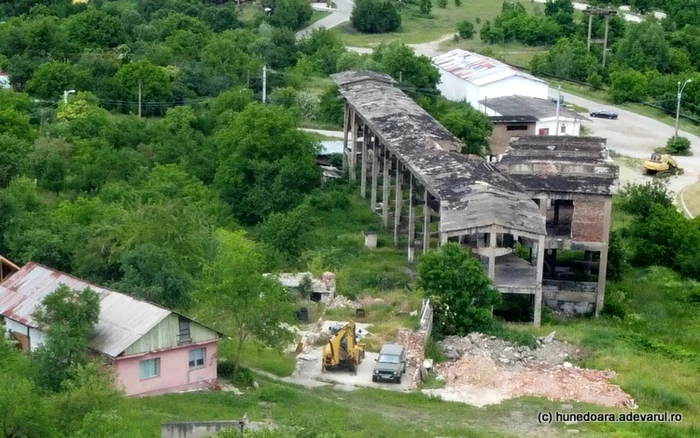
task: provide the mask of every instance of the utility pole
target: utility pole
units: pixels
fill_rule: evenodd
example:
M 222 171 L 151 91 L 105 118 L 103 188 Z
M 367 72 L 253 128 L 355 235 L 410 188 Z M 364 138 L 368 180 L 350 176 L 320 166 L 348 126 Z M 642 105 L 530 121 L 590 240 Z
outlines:
M 138 87 L 138 115 L 140 119 L 142 115 L 142 80 L 139 80 Z
M 266 78 L 267 74 L 267 69 L 265 64 L 263 67 L 263 77 L 262 96 L 262 103 L 266 103 L 266 82 L 267 82 Z
M 559 117 L 561 102 L 561 85 L 559 85 L 558 88 L 558 95 L 556 105 L 556 133 L 555 135 L 559 136 L 559 121 L 560 123 Z
M 675 128 L 675 132 L 674 137 L 678 137 L 679 124 L 680 108 L 682 93 L 684 89 L 687 84 L 693 82 L 691 81 L 693 80 L 689 79 L 684 82 L 684 83 L 682 87 L 681 88 L 681 83 L 679 80 L 678 83 L 677 104 L 676 119 Z
M 399 83 L 403 82 L 402 81 L 402 71 L 399 71 Z

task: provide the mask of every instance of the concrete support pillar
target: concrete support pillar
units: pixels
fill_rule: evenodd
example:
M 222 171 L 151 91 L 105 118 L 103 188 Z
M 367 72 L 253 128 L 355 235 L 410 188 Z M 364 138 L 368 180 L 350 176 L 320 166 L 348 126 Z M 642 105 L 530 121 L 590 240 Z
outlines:
M 389 155 L 388 151 L 385 146 L 384 153 L 383 164 L 382 187 L 383 191 L 382 202 L 382 216 L 384 227 L 388 229 L 389 223 L 389 211 L 391 178 L 389 172 Z
M 378 157 L 378 152 L 379 146 L 376 141 L 372 146 L 372 163 L 371 194 L 371 198 L 370 203 L 372 212 L 376 212 L 378 180 L 378 168 L 379 164 Z
M 348 139 L 349 127 L 350 109 L 346 101 L 345 103 L 344 117 L 343 138 L 343 161 L 342 165 L 343 167 L 343 171 L 346 175 L 349 171 L 348 162 Z
M 427 253 L 430 248 L 430 208 L 428 205 L 429 193 L 427 189 L 424 189 L 424 197 L 423 216 L 424 220 L 423 223 L 423 254 Z
M 588 49 L 590 52 L 591 41 L 592 31 L 592 27 L 593 15 L 591 14 L 589 15 L 588 26 L 588 39 L 587 37 L 588 43 Z
M 444 244 L 448 243 L 449 239 L 446 233 L 440 232 L 439 235 L 439 244 L 441 248 Z M 459 242 L 461 238 L 461 237 L 462 236 L 458 237 L 458 243 Z
M 350 151 L 349 160 L 349 177 L 350 181 L 354 182 L 357 176 L 356 173 L 357 147 L 357 121 L 356 112 L 352 109 L 350 122 L 351 136 L 352 134 L 351 146 L 352 150 Z
M 409 207 L 408 240 L 408 260 L 411 264 L 414 260 L 414 251 L 415 229 L 415 206 L 413 200 L 413 177 L 411 174 L 409 177 Z
M 537 265 L 536 288 L 534 307 L 534 316 L 533 320 L 534 325 L 539 327 L 541 324 L 542 302 L 543 288 L 542 284 L 543 280 L 544 260 L 545 246 L 545 237 L 541 236 L 538 240 L 537 245 Z
M 548 205 L 548 199 L 546 198 L 540 198 L 539 201 L 539 207 L 541 215 L 546 219 L 547 215 Z
M 366 125 L 363 125 L 363 141 L 362 145 L 361 166 L 361 183 L 360 192 L 362 199 L 366 198 L 366 193 L 367 171 L 367 151 L 368 135 Z
M 496 242 L 497 234 L 492 232 L 488 234 L 489 238 L 489 247 L 492 249 L 489 253 L 489 257 L 488 274 L 490 279 L 495 283 L 495 268 L 496 258 L 495 254 Z
M 604 242 L 605 244 L 600 253 L 600 258 L 598 274 L 598 278 L 596 302 L 595 315 L 598 316 L 603 307 L 604 303 L 607 271 L 609 237 L 611 225 L 612 207 L 612 200 L 610 199 L 605 202 L 603 223 L 604 231 Z
M 403 190 L 402 192 L 403 175 L 401 171 L 402 166 L 397 157 L 395 160 L 396 169 L 395 180 L 395 200 L 394 223 L 394 243 L 397 247 L 399 243 L 399 238 L 398 231 L 401 219 L 402 211 L 402 206 Z

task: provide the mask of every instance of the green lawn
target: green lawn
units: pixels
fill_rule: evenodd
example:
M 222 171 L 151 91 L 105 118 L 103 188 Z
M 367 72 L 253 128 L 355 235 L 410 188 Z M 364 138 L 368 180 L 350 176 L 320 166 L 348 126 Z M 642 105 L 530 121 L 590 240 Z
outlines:
M 683 200 L 685 203 L 686 207 L 694 217 L 700 216 L 700 184 L 693 184 L 685 189 L 685 190 L 678 194 L 678 197 L 682 196 Z
M 502 2 L 497 0 L 464 0 L 460 6 L 455 6 L 453 1 L 449 2 L 447 8 L 441 10 L 434 1 L 431 15 L 427 17 L 420 14 L 417 6 L 407 6 L 401 10 L 402 20 L 402 28 L 399 32 L 373 35 L 356 33 L 349 25 L 341 25 L 336 30 L 341 36 L 346 45 L 361 47 L 374 47 L 383 42 L 400 41 L 406 44 L 413 44 L 424 43 L 437 40 L 446 35 L 456 33 L 457 23 L 466 20 L 475 21 L 477 17 L 483 22 L 494 18 L 501 12 Z M 528 1 L 520 0 L 529 12 L 534 11 L 534 4 Z

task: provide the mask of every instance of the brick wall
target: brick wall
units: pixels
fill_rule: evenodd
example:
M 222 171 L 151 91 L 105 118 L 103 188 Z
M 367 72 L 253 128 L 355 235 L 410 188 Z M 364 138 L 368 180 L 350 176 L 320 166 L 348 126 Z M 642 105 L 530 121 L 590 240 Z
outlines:
M 574 201 L 574 205 L 572 223 L 572 238 L 579 241 L 594 242 L 602 242 L 604 239 L 604 223 L 605 201 Z

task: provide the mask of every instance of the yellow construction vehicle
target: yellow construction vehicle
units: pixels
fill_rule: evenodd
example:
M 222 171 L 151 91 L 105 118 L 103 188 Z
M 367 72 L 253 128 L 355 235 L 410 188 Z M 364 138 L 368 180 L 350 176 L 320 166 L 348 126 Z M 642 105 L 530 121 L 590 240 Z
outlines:
M 683 175 L 683 170 L 678 165 L 674 158 L 670 155 L 653 153 L 650 158 L 651 159 L 645 161 L 643 166 L 645 175 L 656 176 Z
M 365 357 L 365 345 L 357 342 L 357 335 L 355 329 L 355 324 L 352 320 L 342 327 L 330 328 L 333 335 L 323 349 L 322 367 L 322 371 L 328 371 L 342 368 L 347 369 L 352 373 L 357 374 L 357 370 L 359 365 Z

